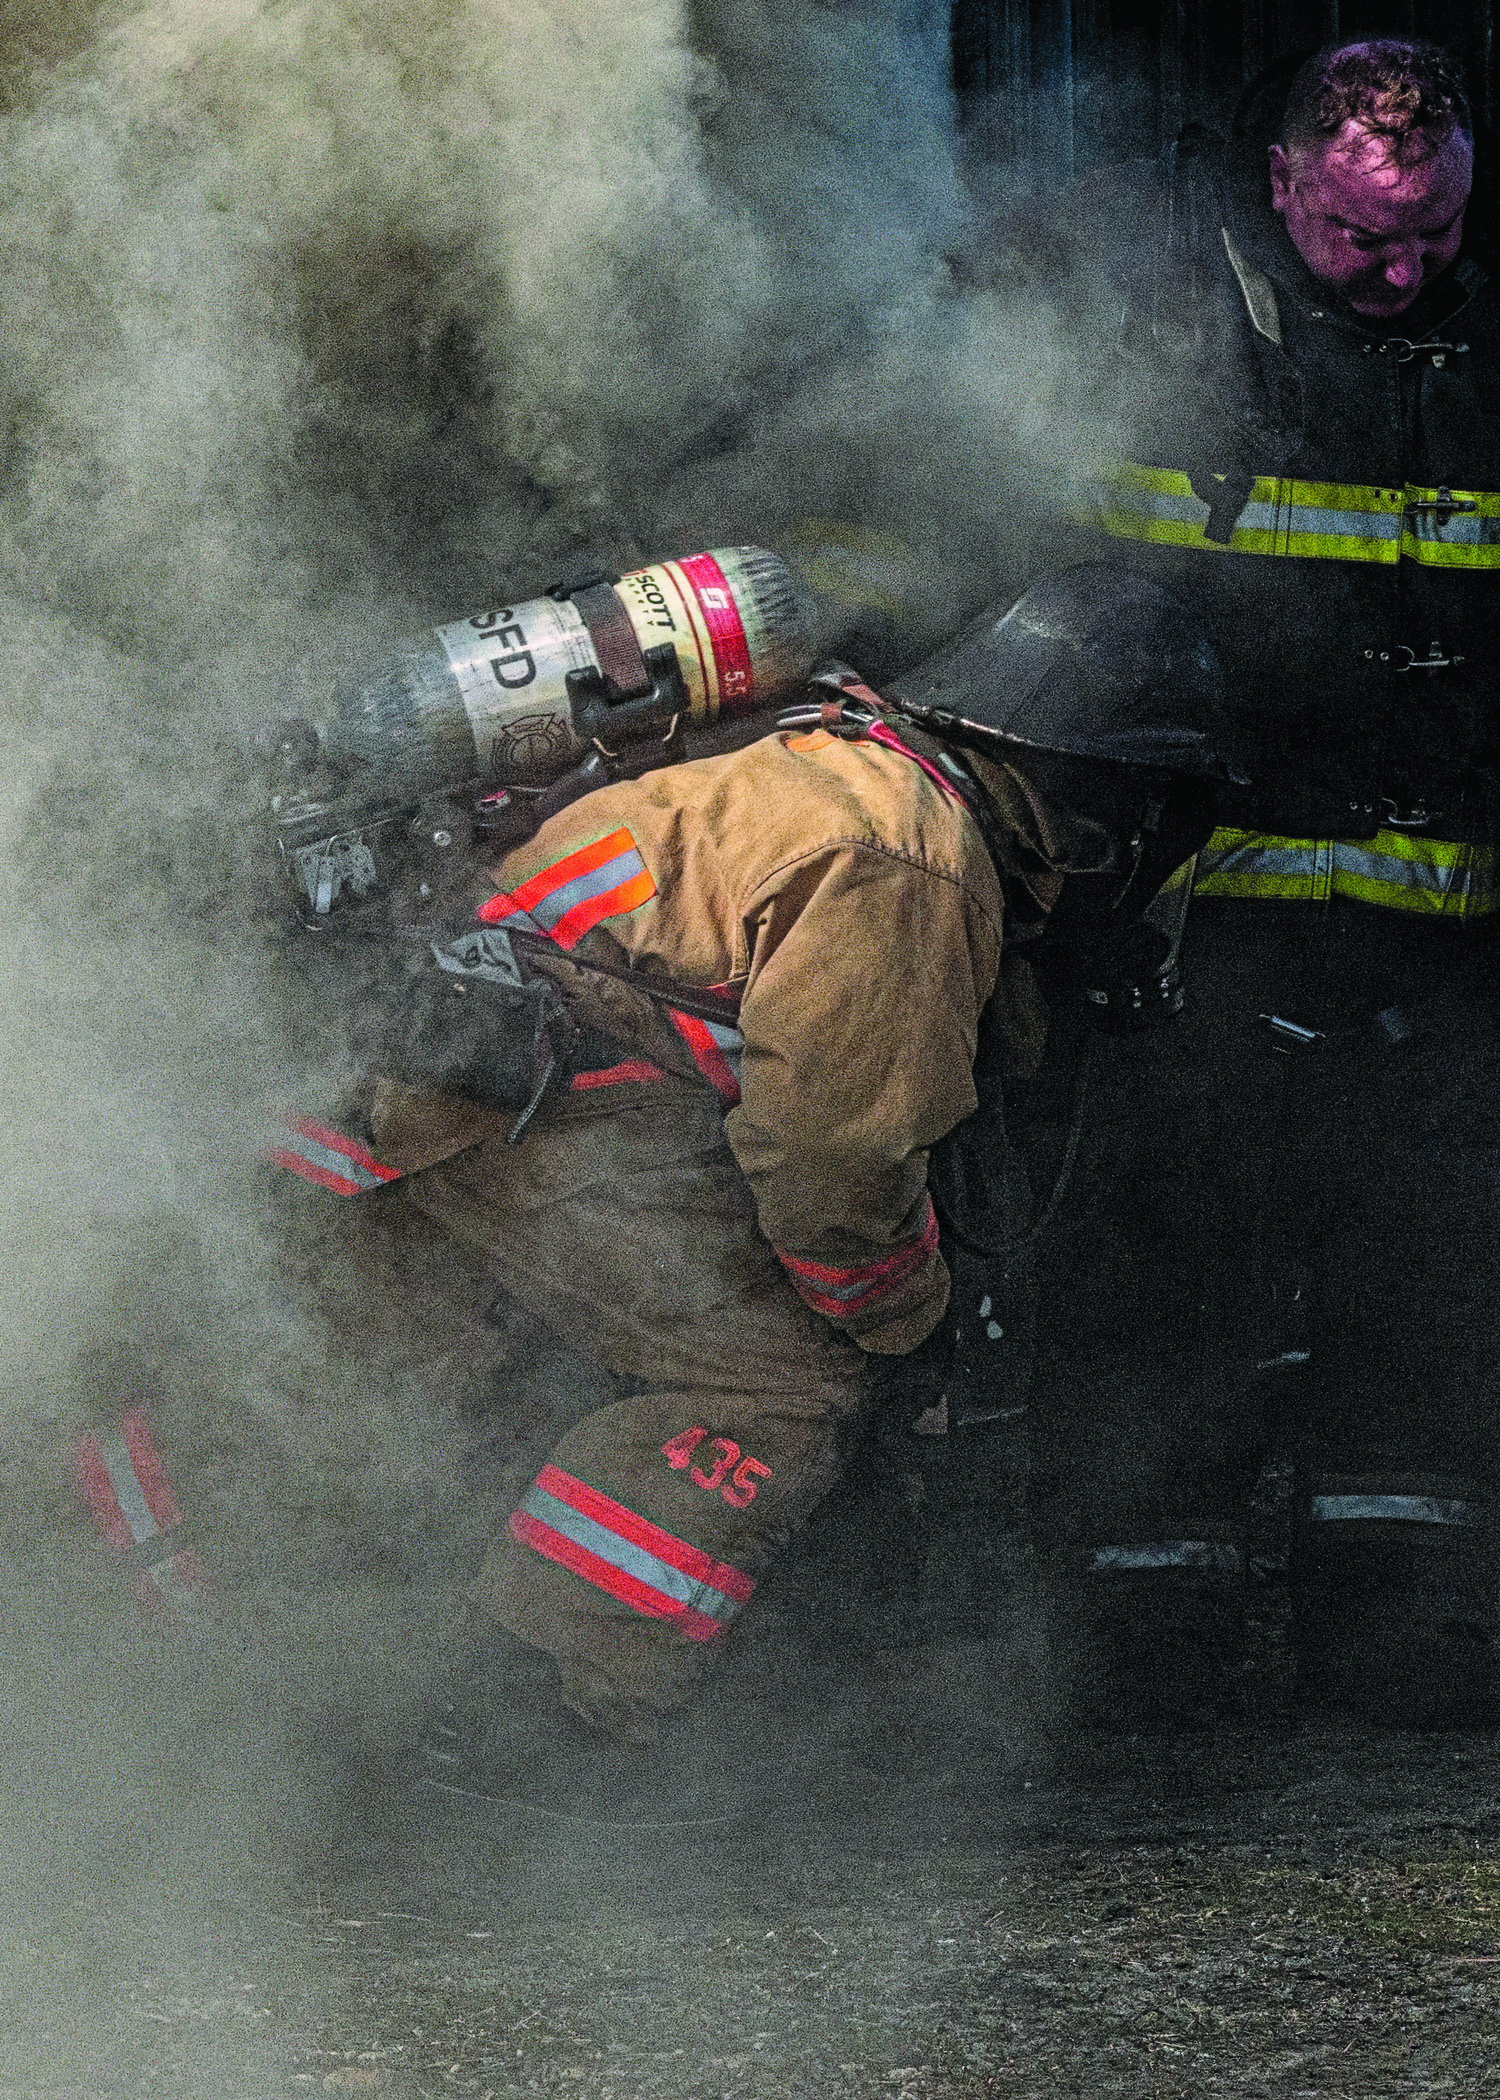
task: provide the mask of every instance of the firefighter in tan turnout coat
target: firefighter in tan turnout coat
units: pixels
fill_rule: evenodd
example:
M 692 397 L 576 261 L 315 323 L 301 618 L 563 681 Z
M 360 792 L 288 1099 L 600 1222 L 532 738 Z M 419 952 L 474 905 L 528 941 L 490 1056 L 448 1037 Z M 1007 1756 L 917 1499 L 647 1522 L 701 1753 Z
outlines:
M 1098 566 L 1054 578 L 911 679 L 889 707 L 842 671 L 781 732 L 747 748 L 603 788 L 572 804 L 481 877 L 478 923 L 520 933 L 602 1042 L 516 1145 L 506 1119 L 388 1083 L 376 1091 L 373 1151 L 423 1213 L 485 1255 L 498 1281 L 631 1390 L 571 1428 L 541 1465 L 493 1545 L 476 1594 L 514 1668 L 479 1729 L 436 1755 L 498 1768 L 503 1793 L 559 1758 L 534 1746 L 538 1704 L 581 1740 L 650 1743 L 752 1598 L 765 1569 L 836 1479 L 839 1427 L 861 1407 L 868 1358 L 911 1353 L 944 1323 L 951 1289 L 928 1179 L 929 1152 L 977 1109 L 974 1066 L 981 1016 L 1016 1072 L 1035 1058 L 1044 1021 L 1024 956 L 1070 875 L 1112 904 L 1152 867 L 1153 884 L 1207 833 L 1207 794 L 1224 771 L 1206 736 L 1217 690 L 1206 642 L 1179 604 L 1129 572 Z

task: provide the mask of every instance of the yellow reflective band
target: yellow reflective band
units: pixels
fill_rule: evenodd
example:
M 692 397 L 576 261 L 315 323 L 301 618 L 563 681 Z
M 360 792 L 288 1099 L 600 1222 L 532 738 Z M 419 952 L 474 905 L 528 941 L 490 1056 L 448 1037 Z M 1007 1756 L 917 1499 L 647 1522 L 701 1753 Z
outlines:
M 1124 462 L 1113 468 L 1101 493 L 1099 520 L 1111 536 L 1216 552 L 1395 564 L 1404 557 L 1429 566 L 1500 570 L 1500 493 L 1405 486 L 1397 488 L 1306 481 L 1287 477 L 1257 476 L 1226 545 L 1204 537 L 1211 512 L 1183 471 Z
M 813 590 L 854 611 L 871 610 L 882 612 L 901 624 L 914 618 L 915 555 L 906 543 L 886 533 L 846 520 L 806 517 L 781 534 L 779 543 L 795 561 Z
M 1371 840 L 1310 839 L 1219 829 L 1199 856 L 1194 896 L 1321 902 L 1334 895 L 1386 908 L 1465 919 L 1500 910 L 1492 847 L 1444 841 L 1383 829 Z

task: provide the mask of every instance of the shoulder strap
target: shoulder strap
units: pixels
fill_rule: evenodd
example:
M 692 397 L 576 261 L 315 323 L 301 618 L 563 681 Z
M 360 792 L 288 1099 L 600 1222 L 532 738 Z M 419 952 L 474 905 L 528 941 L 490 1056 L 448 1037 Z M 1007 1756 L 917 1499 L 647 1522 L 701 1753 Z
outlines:
M 778 729 L 803 729 L 821 727 L 842 738 L 867 738 L 899 753 L 918 765 L 943 791 L 963 806 L 978 828 L 998 877 L 1004 882 L 1003 862 L 998 828 L 988 795 L 957 747 L 945 743 L 884 700 L 848 666 L 833 662 L 816 668 L 807 682 L 830 692 L 838 698 L 784 711 L 777 719 Z

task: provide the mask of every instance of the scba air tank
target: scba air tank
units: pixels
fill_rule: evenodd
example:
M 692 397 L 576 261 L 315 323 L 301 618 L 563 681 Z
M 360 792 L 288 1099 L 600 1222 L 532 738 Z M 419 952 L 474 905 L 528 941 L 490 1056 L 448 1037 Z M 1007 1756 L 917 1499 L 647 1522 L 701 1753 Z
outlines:
M 411 789 L 474 780 L 482 787 L 546 784 L 577 763 L 591 746 L 663 732 L 674 714 L 696 727 L 764 708 L 805 676 L 813 653 L 815 610 L 801 578 L 779 556 L 758 547 L 733 547 L 660 562 L 635 572 L 513 604 L 500 603 L 434 630 L 434 638 L 396 657 L 383 678 L 338 692 L 323 737 L 324 752 L 337 764 L 361 764 Z

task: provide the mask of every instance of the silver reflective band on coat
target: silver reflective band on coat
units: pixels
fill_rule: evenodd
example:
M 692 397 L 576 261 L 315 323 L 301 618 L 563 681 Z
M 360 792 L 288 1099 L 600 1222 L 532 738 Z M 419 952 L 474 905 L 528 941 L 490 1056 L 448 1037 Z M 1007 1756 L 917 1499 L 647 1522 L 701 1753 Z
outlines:
M 1489 915 L 1500 905 L 1492 846 L 1438 839 L 1384 827 L 1371 839 L 1301 838 L 1220 828 L 1197 857 L 1193 896 L 1321 903 L 1334 895 L 1399 910 L 1463 918 Z
M 1425 1495 L 1367 1494 L 1314 1495 L 1311 1502 L 1310 1517 L 1313 1522 L 1377 1521 L 1455 1525 L 1469 1525 L 1478 1521 L 1475 1506 L 1462 1501 Z
M 1181 1568 L 1225 1574 L 1238 1574 L 1242 1564 L 1241 1552 L 1233 1545 L 1210 1541 L 1171 1540 L 1142 1544 L 1105 1546 L 1095 1549 L 1090 1562 L 1090 1573 L 1109 1574 L 1168 1568 Z

